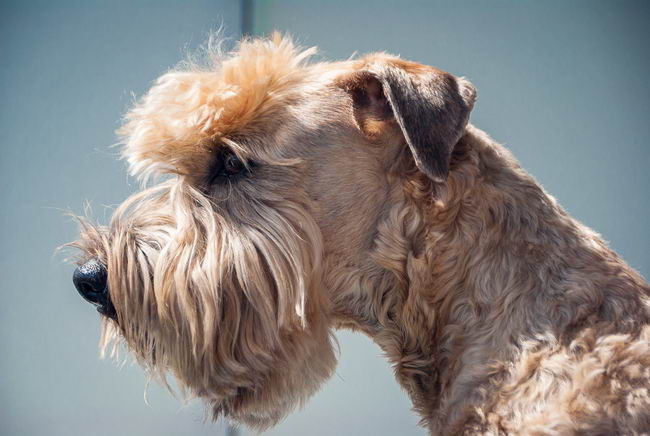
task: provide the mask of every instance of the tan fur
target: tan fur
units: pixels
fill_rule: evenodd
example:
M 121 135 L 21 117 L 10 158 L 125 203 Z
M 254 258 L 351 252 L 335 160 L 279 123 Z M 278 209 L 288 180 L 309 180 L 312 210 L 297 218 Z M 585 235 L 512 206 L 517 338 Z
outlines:
M 189 395 L 203 398 L 213 411 L 261 430 L 273 425 L 317 390 L 335 369 L 332 328 L 351 328 L 369 335 L 385 352 L 423 423 L 433 434 L 648 434 L 650 427 L 650 287 L 592 231 L 571 218 L 516 162 L 508 151 L 466 121 L 475 98 L 472 85 L 439 70 L 381 54 L 339 63 L 306 63 L 313 50 L 297 51 L 289 40 L 276 35 L 269 40 L 244 40 L 237 51 L 212 61 L 205 70 L 195 66 L 165 74 L 128 114 L 122 132 L 131 172 L 144 178 L 167 172 L 169 179 L 126 200 L 106 228 L 83 223 L 79 246 L 84 258 L 99 257 L 108 267 L 110 293 L 118 315 L 117 322 L 104 320 L 104 348 L 120 338 L 153 375 L 173 374 Z M 442 116 L 458 121 L 456 126 L 438 126 L 440 137 L 452 141 L 449 162 L 435 162 L 449 174 L 442 180 L 421 169 L 428 157 L 413 156 L 423 150 L 415 134 L 429 126 L 410 126 L 401 114 L 395 88 L 402 83 L 425 88 Z M 211 182 L 212 162 L 225 147 L 252 164 L 248 175 L 218 183 Z

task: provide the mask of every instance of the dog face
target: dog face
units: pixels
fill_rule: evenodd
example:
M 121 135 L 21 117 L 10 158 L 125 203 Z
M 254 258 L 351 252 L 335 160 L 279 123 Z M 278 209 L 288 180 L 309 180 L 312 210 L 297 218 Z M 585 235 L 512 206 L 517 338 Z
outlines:
M 75 276 L 75 286 L 105 315 L 103 347 L 120 338 L 145 368 L 162 378 L 170 371 L 189 394 L 204 399 L 216 416 L 223 414 L 260 430 L 271 426 L 311 395 L 332 374 L 336 362 L 331 335 L 334 293 L 342 293 L 376 242 L 378 224 L 390 213 L 390 199 L 405 168 L 413 167 L 433 183 L 444 183 L 453 146 L 462 134 L 475 96 L 471 85 L 444 72 L 381 54 L 342 63 L 306 64 L 314 50 L 296 51 L 290 40 L 275 35 L 271 40 L 244 41 L 237 52 L 207 69 L 192 67 L 163 75 L 142 100 L 131 109 L 120 132 L 124 140 L 124 155 L 133 174 L 144 179 L 167 173 L 168 179 L 131 197 L 117 209 L 108 228 L 82 223 L 81 239 L 73 244 L 84 252 Z

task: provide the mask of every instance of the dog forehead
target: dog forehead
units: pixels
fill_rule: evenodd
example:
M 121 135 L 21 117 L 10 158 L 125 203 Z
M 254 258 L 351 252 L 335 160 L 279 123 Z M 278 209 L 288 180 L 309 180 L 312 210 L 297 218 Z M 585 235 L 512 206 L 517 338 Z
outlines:
M 238 50 L 225 56 L 210 55 L 209 67 L 203 68 L 190 64 L 182 70 L 174 70 L 160 77 L 146 94 L 127 112 L 123 126 L 118 131 L 124 145 L 123 155 L 128 161 L 131 173 L 143 178 L 162 173 L 186 174 L 196 169 L 197 162 L 205 161 L 216 145 L 235 138 L 255 135 L 261 129 L 269 129 L 273 123 L 279 123 L 289 113 L 284 109 L 304 97 L 320 78 L 316 66 L 307 64 L 307 59 L 315 53 L 315 49 L 297 50 L 290 39 L 276 34 L 270 39 L 242 40 Z

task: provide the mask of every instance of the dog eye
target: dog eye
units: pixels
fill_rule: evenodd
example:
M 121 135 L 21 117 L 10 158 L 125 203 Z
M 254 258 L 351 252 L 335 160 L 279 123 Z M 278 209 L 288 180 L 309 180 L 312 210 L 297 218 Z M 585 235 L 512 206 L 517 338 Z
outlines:
M 245 167 L 242 161 L 233 153 L 229 152 L 224 156 L 223 161 L 223 171 L 224 175 L 229 176 L 233 176 L 243 171 Z
M 245 164 L 236 154 L 229 150 L 227 150 L 222 152 L 217 161 L 213 171 L 212 182 L 217 182 L 219 179 L 232 178 L 249 169 L 250 164 Z

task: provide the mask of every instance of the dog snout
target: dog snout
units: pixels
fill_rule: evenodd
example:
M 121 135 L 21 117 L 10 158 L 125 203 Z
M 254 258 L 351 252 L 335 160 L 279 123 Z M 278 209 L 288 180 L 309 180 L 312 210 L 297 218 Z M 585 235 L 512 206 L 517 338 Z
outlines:
M 106 267 L 96 258 L 92 258 L 74 270 L 73 277 L 73 282 L 80 295 L 87 301 L 97 306 L 99 312 L 109 317 L 116 318 L 115 310 L 110 299 L 107 283 L 108 276 Z

